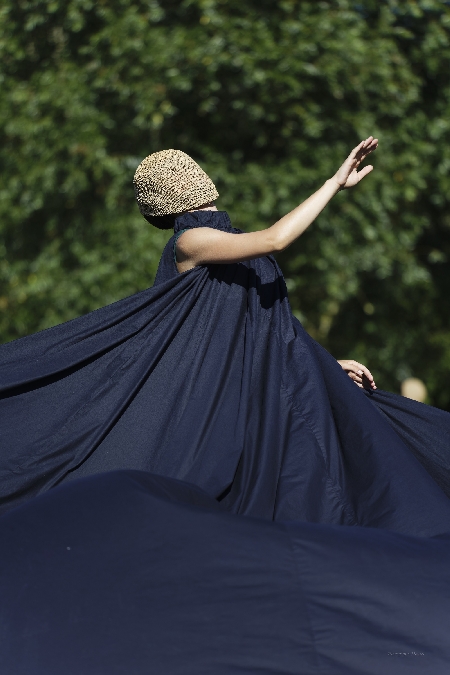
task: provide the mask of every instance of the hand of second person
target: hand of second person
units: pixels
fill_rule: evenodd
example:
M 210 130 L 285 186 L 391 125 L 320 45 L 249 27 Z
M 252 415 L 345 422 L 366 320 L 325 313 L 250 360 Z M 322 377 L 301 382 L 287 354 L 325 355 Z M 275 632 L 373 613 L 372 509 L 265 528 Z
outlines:
M 365 160 L 367 156 L 377 148 L 378 144 L 378 140 L 370 136 L 355 147 L 335 175 L 334 178 L 338 185 L 340 190 L 350 188 L 356 185 L 367 175 L 373 170 L 373 165 L 368 165 L 358 172 L 357 170 L 361 163 Z
M 344 370 L 355 383 L 358 387 L 373 390 L 377 389 L 372 375 L 368 369 L 362 364 L 353 360 L 338 360 L 338 362 Z

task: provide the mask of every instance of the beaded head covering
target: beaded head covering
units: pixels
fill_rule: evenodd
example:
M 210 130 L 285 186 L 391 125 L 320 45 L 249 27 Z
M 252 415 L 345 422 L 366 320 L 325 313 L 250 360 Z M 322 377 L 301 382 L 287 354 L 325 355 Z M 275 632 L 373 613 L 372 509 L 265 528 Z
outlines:
M 135 173 L 133 182 L 137 201 L 141 214 L 151 223 L 162 229 L 167 229 L 173 226 L 175 216 L 183 212 L 208 204 L 213 201 L 219 196 L 214 184 L 204 171 L 190 156 L 179 150 L 170 149 L 154 153 L 146 157 L 139 165 Z

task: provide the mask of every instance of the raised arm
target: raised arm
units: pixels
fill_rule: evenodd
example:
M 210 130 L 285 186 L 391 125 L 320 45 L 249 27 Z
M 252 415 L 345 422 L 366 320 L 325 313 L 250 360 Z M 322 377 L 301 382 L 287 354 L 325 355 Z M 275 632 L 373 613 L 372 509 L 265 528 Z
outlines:
M 338 191 L 355 186 L 365 176 L 373 170 L 370 164 L 358 172 L 358 167 L 370 153 L 376 149 L 379 141 L 371 136 L 355 147 L 335 175 L 305 201 L 270 227 L 261 231 L 236 235 L 215 230 L 211 228 L 195 228 L 184 233 L 179 237 L 176 248 L 178 269 L 181 273 L 201 264 L 216 263 L 232 263 L 256 258 L 284 250 L 304 232 Z

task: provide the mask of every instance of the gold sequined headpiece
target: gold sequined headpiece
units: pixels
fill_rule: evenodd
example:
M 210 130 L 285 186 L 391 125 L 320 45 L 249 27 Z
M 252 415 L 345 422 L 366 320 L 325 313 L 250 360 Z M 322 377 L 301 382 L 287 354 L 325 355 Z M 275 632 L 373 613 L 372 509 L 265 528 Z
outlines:
M 160 228 L 165 229 L 172 226 L 171 221 L 165 217 L 181 213 L 208 204 L 213 201 L 219 196 L 214 184 L 197 163 L 187 154 L 178 150 L 170 149 L 154 153 L 146 157 L 139 165 L 135 173 L 133 182 L 139 210 L 146 219 Z

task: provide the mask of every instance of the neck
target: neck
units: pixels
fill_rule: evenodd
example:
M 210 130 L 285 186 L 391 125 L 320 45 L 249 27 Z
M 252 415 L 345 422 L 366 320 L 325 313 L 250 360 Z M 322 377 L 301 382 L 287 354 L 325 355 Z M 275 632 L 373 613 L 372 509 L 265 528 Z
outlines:
M 218 210 L 214 203 L 210 203 L 199 207 L 197 207 L 194 209 L 189 210 L 188 212 L 201 211 L 216 211 Z

